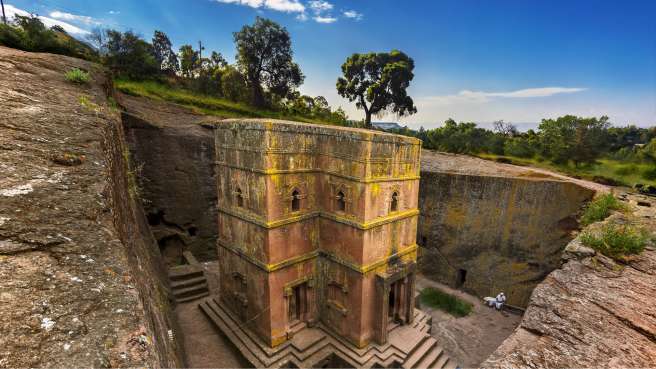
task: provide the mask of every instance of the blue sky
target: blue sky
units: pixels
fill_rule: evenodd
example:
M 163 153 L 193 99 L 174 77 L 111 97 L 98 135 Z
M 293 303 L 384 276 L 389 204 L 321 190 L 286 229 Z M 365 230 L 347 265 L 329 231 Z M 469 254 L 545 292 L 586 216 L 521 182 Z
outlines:
M 63 22 L 70 31 L 79 35 L 96 26 L 133 30 L 150 39 L 155 28 L 168 33 L 175 47 L 202 40 L 207 49 L 219 51 L 231 61 L 236 53 L 231 35 L 258 15 L 273 19 L 286 27 L 291 34 L 295 57 L 306 76 L 301 92 L 311 95 L 324 95 L 333 106 L 342 106 L 352 118 L 362 118 L 361 112 L 335 92 L 335 83 L 345 58 L 355 52 L 402 50 L 415 59 L 415 78 L 409 91 L 420 111 L 415 115 L 398 119 L 391 115 L 379 120 L 398 120 L 412 127 L 436 127 L 449 117 L 459 121 L 474 121 L 484 124 L 500 119 L 523 125 L 566 114 L 589 116 L 608 115 L 617 126 L 632 123 L 644 126 L 656 126 L 656 1 L 550 0 L 452 0 L 448 1 L 326 0 L 138 0 L 89 1 L 53 0 L 7 0 L 10 12 L 30 11 L 46 18 L 48 23 Z

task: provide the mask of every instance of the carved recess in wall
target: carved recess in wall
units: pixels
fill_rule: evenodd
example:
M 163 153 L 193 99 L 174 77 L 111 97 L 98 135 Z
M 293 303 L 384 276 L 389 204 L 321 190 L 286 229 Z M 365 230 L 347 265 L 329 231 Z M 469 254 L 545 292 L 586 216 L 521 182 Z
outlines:
M 287 177 L 282 185 L 279 185 L 276 192 L 279 197 L 283 206 L 283 213 L 288 214 L 292 212 L 291 207 L 293 199 L 293 193 L 295 190 L 299 192 L 299 198 L 301 202 L 300 212 L 311 208 L 314 203 L 314 194 L 309 191 L 308 180 L 300 180 Z
M 344 182 L 337 180 L 329 179 L 328 183 L 329 183 L 331 191 L 330 196 L 331 194 L 331 211 L 338 213 L 348 213 L 352 212 L 352 204 L 353 200 L 352 191 L 352 187 Z M 344 201 L 344 209 L 338 209 L 338 203 L 340 199 L 340 192 L 344 195 L 341 199 Z

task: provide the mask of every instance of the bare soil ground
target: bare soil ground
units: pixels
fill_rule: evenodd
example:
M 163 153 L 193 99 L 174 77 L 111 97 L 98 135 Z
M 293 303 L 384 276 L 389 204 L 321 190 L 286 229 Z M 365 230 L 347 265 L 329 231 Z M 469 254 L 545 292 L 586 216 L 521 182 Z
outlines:
M 180 304 L 174 309 L 178 319 L 178 324 L 183 336 L 186 366 L 192 368 L 240 368 L 251 367 L 250 363 L 245 359 L 229 340 L 204 314 L 198 306 L 200 299 L 191 302 Z M 204 267 L 211 295 L 219 292 L 218 276 L 218 261 L 200 264 Z
M 501 345 L 504 340 L 513 332 L 521 320 L 521 316 L 495 310 L 484 305 L 481 299 L 431 280 L 419 275 L 416 282 L 416 287 L 418 291 L 429 286 L 458 297 L 473 304 L 472 313 L 465 317 L 457 318 L 441 310 L 425 306 L 420 309 L 430 314 L 433 318 L 432 327 L 432 335 L 451 357 L 458 363 L 461 368 L 469 368 L 476 367 Z
M 237 368 L 250 367 L 249 363 L 244 359 L 238 351 L 232 344 L 210 321 L 203 313 L 198 306 L 199 300 L 181 304 L 176 307 L 176 311 L 179 326 L 184 335 L 184 345 L 186 356 L 186 366 L 192 368 Z

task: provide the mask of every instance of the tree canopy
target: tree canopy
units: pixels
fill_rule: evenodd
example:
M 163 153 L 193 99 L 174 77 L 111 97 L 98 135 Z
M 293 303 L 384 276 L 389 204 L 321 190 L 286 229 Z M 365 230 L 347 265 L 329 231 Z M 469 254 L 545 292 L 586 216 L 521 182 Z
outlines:
M 543 119 L 539 126 L 542 135 L 543 147 L 543 155 L 550 158 L 557 163 L 566 163 L 569 159 L 576 165 L 583 163 L 592 163 L 606 150 L 607 138 L 607 131 L 610 126 L 607 116 L 587 118 L 578 117 L 571 115 L 567 115 L 554 119 Z
M 160 70 L 154 55 L 153 46 L 142 39 L 136 34 L 130 31 L 124 33 L 113 30 L 108 30 L 107 35 L 105 63 L 115 74 L 126 77 L 138 79 L 156 74 Z
M 253 25 L 246 25 L 238 32 L 233 33 L 237 49 L 237 65 L 240 71 L 245 77 L 248 85 L 252 92 L 252 101 L 255 106 L 261 107 L 266 105 L 266 101 L 263 87 L 267 88 L 269 92 L 284 98 L 304 81 L 304 77 L 299 66 L 292 60 L 293 54 L 290 36 L 286 29 L 273 21 L 258 17 Z
M 377 115 L 386 110 L 401 116 L 416 113 L 417 110 L 411 97 L 407 95 L 407 90 L 413 77 L 414 61 L 403 52 L 396 50 L 386 53 L 352 54 L 341 67 L 343 76 L 338 78 L 336 86 L 339 94 L 352 102 L 355 101 L 358 109 L 363 109 L 365 113 L 365 125 L 370 128 L 372 115 Z
M 177 54 L 173 51 L 171 42 L 167 35 L 163 31 L 155 30 L 152 42 L 153 50 L 155 58 L 160 66 L 160 70 L 166 73 L 174 75 L 179 70 L 179 66 Z

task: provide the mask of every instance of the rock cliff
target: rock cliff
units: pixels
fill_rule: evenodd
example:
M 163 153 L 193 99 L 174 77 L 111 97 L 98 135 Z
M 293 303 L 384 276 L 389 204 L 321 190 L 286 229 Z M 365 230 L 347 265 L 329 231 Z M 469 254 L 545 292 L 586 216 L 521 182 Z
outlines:
M 138 168 L 145 208 L 151 228 L 157 240 L 163 256 L 169 264 L 175 264 L 181 261 L 183 251 L 190 251 L 201 261 L 216 260 L 217 211 L 216 206 L 217 196 L 214 175 L 214 138 L 212 130 L 200 124 L 203 117 L 176 105 L 148 99 L 124 95 L 120 95 L 118 100 L 125 110 L 122 115 L 126 135 L 133 161 Z
M 520 367 L 543 368 L 572 368 L 595 367 L 613 368 L 624 367 L 656 367 L 656 268 L 656 251 L 652 240 L 651 247 L 625 264 L 620 264 L 582 245 L 577 237 L 568 245 L 564 255 L 564 265 L 550 274 L 533 292 L 528 307 L 518 328 L 481 366 L 487 368 L 515 368 Z M 643 205 L 634 208 L 635 212 L 630 216 L 615 214 L 604 223 L 636 223 L 646 228 L 656 238 L 656 201 L 631 195 L 632 203 L 635 207 L 637 198 Z
M 510 304 L 525 306 L 534 287 L 550 272 L 559 266 L 561 252 L 572 237 L 572 231 L 578 228 L 576 215 L 584 203 L 593 196 L 594 190 L 583 186 L 574 181 L 510 165 L 506 165 L 460 155 L 439 153 L 423 150 L 420 190 L 420 214 L 418 241 L 422 247 L 421 270 L 426 276 L 457 288 L 461 288 L 480 296 L 493 296 L 504 290 Z
M 57 55 L 30 53 L 0 47 L 0 222 L 0 361 L 0 367 L 179 367 L 181 355 L 174 341 L 174 325 L 169 304 L 166 280 L 155 243 L 135 194 L 134 172 L 130 164 L 119 115 L 107 98 L 107 82 L 101 67 L 76 59 Z M 65 81 L 64 73 L 73 66 L 91 72 L 92 80 L 88 85 L 74 85 Z

